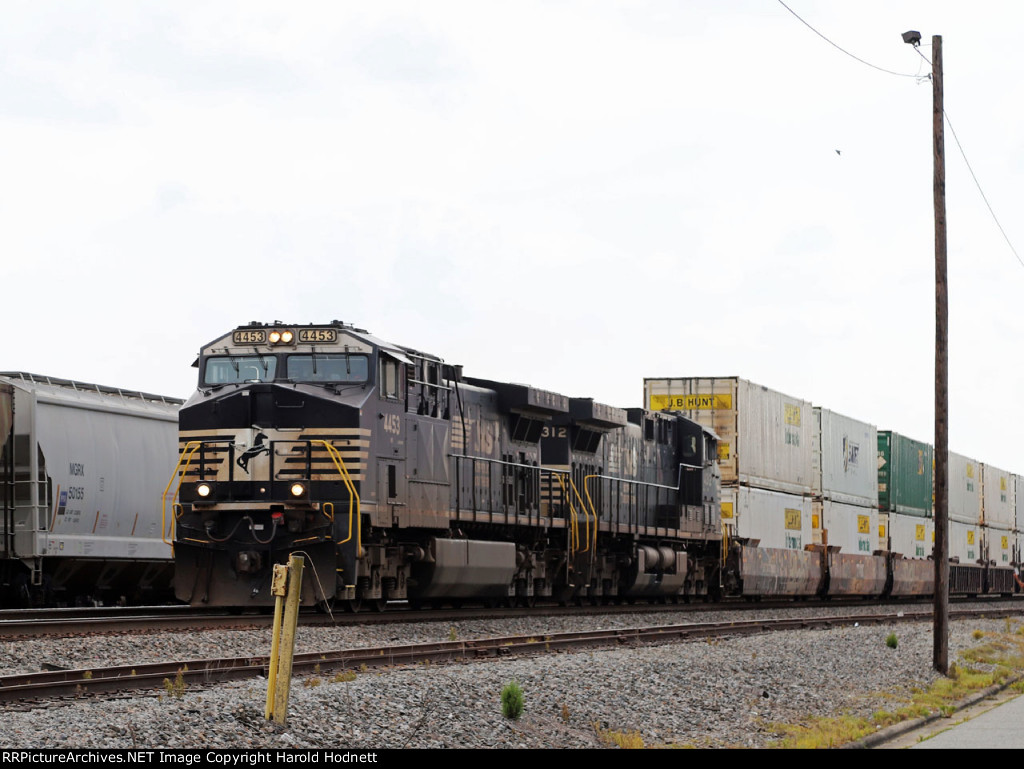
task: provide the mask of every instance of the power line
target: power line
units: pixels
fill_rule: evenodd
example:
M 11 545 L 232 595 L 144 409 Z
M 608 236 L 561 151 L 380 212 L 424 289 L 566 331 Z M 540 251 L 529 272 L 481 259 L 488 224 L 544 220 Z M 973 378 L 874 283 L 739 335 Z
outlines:
M 849 52 L 834 42 L 816 29 L 801 17 L 781 0 L 777 0 L 781 5 L 803 24 L 828 43 L 846 55 L 865 65 L 882 72 L 901 77 L 910 77 L 917 78 L 919 75 L 913 74 L 901 73 L 889 70 L 875 65 Z
M 988 210 L 1005 241 L 1019 263 L 1024 267 L 1024 261 L 1018 253 L 998 219 L 977 178 L 949 118 L 948 114 L 943 108 L 943 117 L 948 126 L 968 170 Z M 930 75 L 924 76 L 917 74 L 913 75 L 895 72 L 875 65 L 847 51 L 820 32 L 801 17 L 781 0 L 776 1 L 813 32 L 841 52 L 859 62 L 879 71 L 889 74 L 902 77 L 912 77 L 919 80 L 924 79 L 930 79 Z M 915 45 L 914 50 L 931 67 L 931 62 Z
M 943 115 L 945 122 L 948 126 L 968 170 L 992 218 L 1008 246 L 1019 263 L 1024 267 L 1024 261 L 1018 253 L 998 219 L 968 159 L 961 143 L 957 135 L 946 110 L 943 107 Z M 919 56 L 931 65 L 931 62 L 915 47 Z

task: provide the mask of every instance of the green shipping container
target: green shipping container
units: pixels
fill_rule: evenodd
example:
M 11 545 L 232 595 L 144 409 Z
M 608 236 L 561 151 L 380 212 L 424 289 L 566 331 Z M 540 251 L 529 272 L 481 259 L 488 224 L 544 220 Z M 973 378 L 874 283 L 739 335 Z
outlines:
M 878 432 L 878 475 L 879 509 L 884 512 L 894 512 L 931 518 L 933 501 L 932 477 L 933 469 L 933 449 L 931 445 L 912 440 L 891 431 Z

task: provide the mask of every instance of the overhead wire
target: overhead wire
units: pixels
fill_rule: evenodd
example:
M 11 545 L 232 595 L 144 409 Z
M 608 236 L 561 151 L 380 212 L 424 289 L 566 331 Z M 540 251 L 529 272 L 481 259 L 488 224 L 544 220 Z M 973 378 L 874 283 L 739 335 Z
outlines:
M 943 117 L 950 130 L 958 149 L 979 192 L 988 210 L 1005 241 L 1019 263 L 1024 267 L 1024 261 L 1018 253 L 998 219 L 968 159 L 960 141 L 945 109 L 943 109 Z M 849 52 L 834 42 L 807 22 L 781 0 L 776 1 L 809 29 L 828 43 L 846 55 L 865 65 L 881 72 L 900 77 L 913 77 L 919 80 L 930 79 L 930 75 L 900 73 L 877 66 Z M 931 67 L 931 62 L 915 44 L 914 49 L 923 60 Z
M 881 72 L 901 77 L 908 77 L 917 78 L 919 75 L 897 72 L 880 67 L 857 56 L 843 48 L 816 29 L 801 17 L 781 0 L 777 0 L 780 4 L 796 18 L 813 32 L 841 52 L 857 61 Z
M 993 220 L 1011 251 L 1019 263 L 1024 267 L 1024 261 L 1019 254 L 999 221 L 968 159 L 945 108 L 943 106 L 943 117 L 946 123 L 969 172 Z M 915 50 L 921 58 L 931 66 L 931 62 L 915 46 Z

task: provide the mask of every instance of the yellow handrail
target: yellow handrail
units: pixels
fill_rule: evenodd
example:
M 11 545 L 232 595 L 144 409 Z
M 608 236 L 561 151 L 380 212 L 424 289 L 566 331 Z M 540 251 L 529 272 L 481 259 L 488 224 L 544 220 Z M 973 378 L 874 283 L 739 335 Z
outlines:
M 178 478 L 178 484 L 171 501 L 172 509 L 175 507 L 181 483 L 195 453 L 202 445 L 200 441 L 189 441 L 182 449 L 176 466 L 161 498 L 161 535 L 162 541 L 172 547 L 173 554 L 173 529 L 176 516 L 168 528 L 166 519 L 167 503 L 167 496 L 176 478 Z M 184 461 L 185 467 L 181 468 Z
M 579 545 L 578 520 L 578 514 L 570 496 L 567 492 L 565 481 L 568 480 L 569 487 L 575 496 L 583 513 L 585 520 L 587 546 L 578 552 L 589 552 L 591 546 L 590 525 L 590 517 L 587 511 L 586 506 L 575 485 L 568 473 L 546 470 L 552 474 L 560 484 L 563 497 L 569 505 L 571 520 L 570 555 L 576 554 Z M 595 516 L 595 541 L 596 539 L 596 514 Z
M 348 537 L 337 544 L 344 544 L 351 540 L 353 535 L 353 511 L 356 517 L 357 545 L 357 558 L 363 558 L 363 550 L 361 544 L 361 518 L 359 497 L 346 467 L 343 459 L 337 449 L 332 444 L 325 440 L 311 440 L 310 444 L 322 444 L 342 478 L 350 494 L 349 521 L 349 532 Z M 333 521 L 333 503 L 331 509 L 331 518 Z
M 549 471 L 560 485 L 563 499 L 568 501 L 570 512 L 570 531 L 569 546 L 570 556 L 575 554 L 576 547 L 578 547 L 578 523 L 577 514 L 571 500 L 566 492 L 565 483 L 562 477 L 563 474 L 555 471 Z
M 588 552 L 591 546 L 590 525 L 590 517 L 587 511 L 587 507 L 579 493 L 571 476 L 569 482 L 571 488 L 583 512 L 586 524 L 587 547 L 579 552 Z M 596 543 L 597 526 L 596 513 L 595 515 L 594 542 Z
M 594 478 L 600 478 L 599 474 L 594 474 L 583 477 L 584 490 L 591 512 L 594 516 L 595 525 L 594 538 L 594 545 L 596 549 L 596 543 L 598 524 L 598 515 L 593 503 L 589 490 L 588 481 Z
M 727 557 L 729 545 L 729 528 L 727 524 L 721 522 L 722 532 L 722 542 L 720 550 L 721 552 L 721 565 L 723 569 L 727 561 Z

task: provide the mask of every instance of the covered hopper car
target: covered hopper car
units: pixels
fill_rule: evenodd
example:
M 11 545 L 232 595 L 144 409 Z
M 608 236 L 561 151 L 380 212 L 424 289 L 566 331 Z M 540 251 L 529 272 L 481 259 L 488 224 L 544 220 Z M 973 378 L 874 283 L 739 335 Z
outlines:
M 0 605 L 11 606 L 166 600 L 170 598 L 172 563 L 170 541 L 162 531 L 159 509 L 155 503 L 176 461 L 178 399 L 20 372 L 0 373 L 0 486 L 3 496 L 0 523 Z

